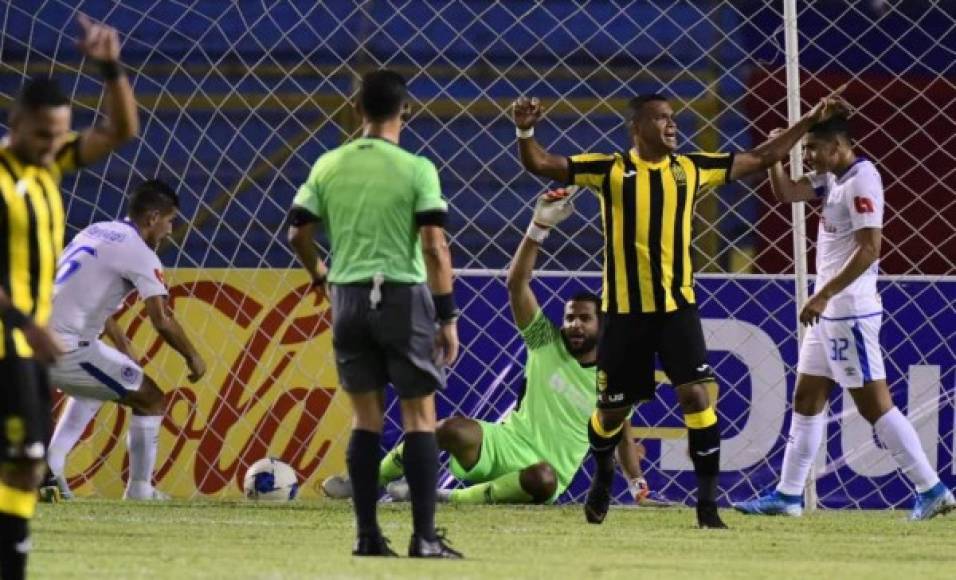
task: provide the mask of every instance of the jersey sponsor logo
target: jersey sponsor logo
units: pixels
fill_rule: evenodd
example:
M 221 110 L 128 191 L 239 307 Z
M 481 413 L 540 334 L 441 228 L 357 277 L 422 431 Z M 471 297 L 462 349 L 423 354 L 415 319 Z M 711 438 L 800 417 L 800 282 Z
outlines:
M 855 196 L 853 200 L 854 202 L 854 207 L 857 213 L 874 213 L 874 206 L 872 200 L 866 197 L 859 196 Z
M 563 396 L 568 402 L 579 410 L 584 413 L 588 413 L 593 410 L 593 399 L 587 395 L 585 391 L 575 387 L 575 385 L 567 380 L 559 373 L 555 372 L 551 376 L 549 380 L 549 384 L 553 391 Z

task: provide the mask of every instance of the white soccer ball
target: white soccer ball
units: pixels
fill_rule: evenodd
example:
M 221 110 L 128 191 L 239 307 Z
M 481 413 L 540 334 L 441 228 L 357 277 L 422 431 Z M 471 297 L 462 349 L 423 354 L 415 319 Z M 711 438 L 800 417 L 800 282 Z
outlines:
M 289 501 L 295 499 L 299 488 L 296 474 L 289 465 L 275 458 L 263 458 L 250 466 L 245 475 L 243 488 L 246 498 L 254 500 L 279 501 Z

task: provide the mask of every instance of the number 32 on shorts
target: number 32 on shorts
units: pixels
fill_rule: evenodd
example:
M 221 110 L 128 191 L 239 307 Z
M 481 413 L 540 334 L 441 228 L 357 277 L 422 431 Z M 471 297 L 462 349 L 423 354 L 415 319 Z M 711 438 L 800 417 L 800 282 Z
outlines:
M 829 341 L 831 348 L 830 359 L 836 361 L 843 361 L 847 360 L 846 356 L 846 352 L 849 343 L 847 338 L 831 338 Z

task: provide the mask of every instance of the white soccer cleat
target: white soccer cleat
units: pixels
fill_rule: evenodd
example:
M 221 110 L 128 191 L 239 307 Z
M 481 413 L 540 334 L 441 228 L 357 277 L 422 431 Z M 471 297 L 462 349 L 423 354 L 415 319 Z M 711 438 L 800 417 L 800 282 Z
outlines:
M 123 500 L 148 501 L 169 501 L 171 496 L 157 489 L 148 483 L 138 482 L 131 482 L 124 493 Z
M 352 497 L 353 491 L 350 479 L 348 475 L 334 475 L 325 479 L 322 484 L 322 488 L 325 495 L 333 499 L 348 499 Z

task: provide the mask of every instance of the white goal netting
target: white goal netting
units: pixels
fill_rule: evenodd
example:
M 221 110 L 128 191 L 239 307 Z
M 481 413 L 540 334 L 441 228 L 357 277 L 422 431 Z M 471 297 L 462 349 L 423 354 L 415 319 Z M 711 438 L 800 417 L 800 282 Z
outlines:
M 349 418 L 332 363 L 326 302 L 308 293 L 285 242 L 284 220 L 293 196 L 317 156 L 354 135 L 358 124 L 349 104 L 361 72 L 386 65 L 407 76 L 415 108 L 401 145 L 436 162 L 452 211 L 450 224 L 464 349 L 439 400 L 440 415 L 463 414 L 496 422 L 514 406 L 525 356 L 508 311 L 503 272 L 527 224 L 534 195 L 548 185 L 524 172 L 517 161 L 509 105 L 517 95 L 538 96 L 548 109 L 537 137 L 554 152 L 617 151 L 627 146 L 622 114 L 626 100 L 638 93 L 663 92 L 676 106 L 683 150 L 744 150 L 787 120 L 783 1 L 508 2 L 496 1 L 239 2 L 227 3 L 145 0 L 117 3 L 17 0 L 0 3 L 0 99 L 8 105 L 25 77 L 54 73 L 73 96 L 76 127 L 98 120 L 101 84 L 73 47 L 77 9 L 119 28 L 142 119 L 141 139 L 64 184 L 70 235 L 91 222 L 120 217 L 125 193 L 141 178 L 159 176 L 174 184 L 183 198 L 182 219 L 163 257 L 179 315 L 211 365 L 205 380 L 189 385 L 179 356 L 157 341 L 138 304 L 122 312 L 121 320 L 169 400 L 155 482 L 176 497 L 236 496 L 245 467 L 269 453 L 295 466 L 309 495 L 324 477 L 342 469 Z M 856 112 L 852 123 L 860 151 L 881 167 L 887 202 L 883 255 L 884 349 L 894 399 L 916 424 L 923 443 L 947 484 L 955 483 L 953 393 L 956 388 L 956 205 L 951 187 L 956 111 L 956 11 L 952 2 L 873 2 L 797 1 L 801 99 L 804 108 L 843 82 Z M 699 294 L 712 361 L 719 378 L 718 406 L 724 437 L 721 484 L 725 500 L 746 498 L 777 481 L 788 420 L 797 350 L 791 209 L 774 204 L 766 180 L 758 178 L 720 188 L 699 200 L 695 223 Z M 826 453 L 821 453 L 816 471 L 820 505 L 827 507 L 889 507 L 908 503 L 910 490 L 852 406 L 838 391 L 831 402 Z M 564 298 L 580 288 L 599 290 L 601 237 L 596 200 L 587 199 L 546 245 L 534 290 L 555 321 Z M 694 482 L 674 393 L 666 386 L 633 417 L 649 454 L 644 463 L 652 488 L 680 502 L 690 498 Z M 68 474 L 78 494 L 119 496 L 127 469 L 124 436 L 128 414 L 108 404 L 68 460 Z M 401 434 L 394 403 L 384 438 L 391 445 Z M 565 498 L 579 500 L 587 484 L 583 471 Z M 807 207 L 807 237 L 816 235 L 817 210 Z

